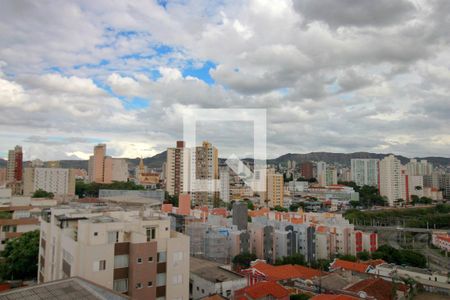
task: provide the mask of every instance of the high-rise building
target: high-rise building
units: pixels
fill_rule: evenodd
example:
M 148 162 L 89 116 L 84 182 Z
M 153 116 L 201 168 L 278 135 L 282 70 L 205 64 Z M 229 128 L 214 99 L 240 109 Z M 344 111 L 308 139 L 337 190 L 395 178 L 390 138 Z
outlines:
M 308 180 L 314 177 L 314 164 L 311 162 L 302 162 L 300 166 L 301 176 Z
M 427 162 L 427 160 L 423 160 L 417 161 L 416 159 L 412 159 L 406 164 L 407 174 L 413 176 L 418 176 L 431 175 L 433 171 L 433 167 L 432 164 Z
M 90 157 L 88 169 L 89 179 L 91 182 L 104 183 L 110 183 L 114 181 L 128 181 L 128 165 L 125 159 L 115 158 L 106 155 L 106 144 L 99 144 L 94 147 L 94 155 Z
M 24 180 L 23 189 L 23 194 L 26 196 L 30 196 L 37 190 L 41 189 L 47 192 L 50 192 L 56 195 L 75 195 L 75 170 L 71 169 L 55 168 L 25 168 L 24 171 L 23 182 Z
M 315 169 L 315 176 L 317 179 L 317 181 L 320 181 L 320 177 L 325 173 L 327 166 L 326 162 L 320 161 L 315 163 L 316 168 Z
M 38 282 L 41 283 L 76 276 L 84 278 L 97 284 L 127 295 L 134 299 L 189 299 L 189 238 L 182 234 L 170 230 L 170 219 L 159 215 L 151 210 L 133 210 L 110 206 L 101 208 L 85 205 L 73 206 L 63 208 L 52 208 L 42 213 L 38 270 Z
M 239 230 L 245 230 L 247 229 L 248 219 L 248 207 L 246 202 L 241 201 L 237 201 L 233 203 L 232 212 L 232 224 L 237 226 L 238 231 Z
M 400 160 L 393 155 L 389 155 L 380 161 L 379 166 L 379 173 L 380 178 L 379 185 L 380 195 L 387 197 L 390 206 L 393 206 L 395 201 L 402 198 L 401 171 L 401 164 Z
M 89 179 L 92 182 L 104 183 L 104 176 L 106 149 L 106 144 L 99 144 L 94 147 L 94 155 L 90 156 L 88 169 Z
M 218 150 L 211 143 L 204 141 L 201 146 L 195 147 L 195 155 L 192 156 L 192 176 L 194 176 L 190 182 L 199 180 L 207 183 L 206 185 L 202 183 L 198 186 L 196 185 L 191 187 L 195 190 L 192 195 L 192 200 L 195 205 L 202 205 L 215 206 L 219 200 L 218 183 L 219 176 L 218 155 Z
M 328 186 L 337 184 L 337 169 L 333 166 L 326 166 L 325 170 L 323 172 L 322 170 L 319 176 L 318 174 L 318 181 L 321 186 Z
M 271 169 L 270 168 L 267 172 L 267 192 L 266 199 L 267 197 L 268 206 L 271 207 L 279 206 L 283 207 L 284 195 L 284 185 L 283 176 L 284 175 L 275 173 L 275 171 Z
M 401 179 L 402 195 L 401 199 L 402 199 L 406 202 L 404 203 L 409 203 L 411 200 L 411 196 L 416 195 L 414 196 L 420 197 L 419 198 L 424 196 L 424 186 L 423 181 L 424 177 L 420 176 L 408 175 L 408 171 L 404 169 L 401 173 L 402 173 Z
M 378 168 L 379 160 L 377 159 L 351 159 L 351 175 L 352 181 L 356 183 L 359 186 L 369 185 L 370 186 L 378 186 L 378 173 L 379 166 Z
M 6 168 L 0 168 L 0 187 L 5 185 L 6 182 L 6 178 L 7 172 Z
M 220 184 L 219 196 L 221 200 L 228 203 L 230 200 L 230 178 L 228 165 L 220 168 L 219 172 Z
M 8 154 L 7 171 L 7 181 L 10 182 L 18 182 L 22 181 L 23 165 L 23 158 L 22 147 L 17 145 L 13 150 L 9 150 Z
M 176 141 L 176 148 L 167 148 L 167 154 L 165 168 L 166 190 L 170 196 L 177 196 L 181 193 L 190 192 L 190 149 L 186 148 L 184 141 Z

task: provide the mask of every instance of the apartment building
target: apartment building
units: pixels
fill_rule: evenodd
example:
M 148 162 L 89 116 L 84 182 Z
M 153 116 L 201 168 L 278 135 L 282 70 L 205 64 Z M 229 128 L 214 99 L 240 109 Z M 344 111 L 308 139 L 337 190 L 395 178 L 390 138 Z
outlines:
M 23 175 L 23 192 L 24 196 L 30 196 L 37 190 L 41 189 L 45 191 L 50 192 L 56 195 L 75 195 L 75 170 L 71 169 L 55 168 L 25 168 Z
M 176 141 L 176 147 L 167 149 L 167 154 L 165 168 L 165 175 L 166 183 L 165 181 L 166 190 L 171 196 L 186 192 L 190 192 L 190 149 L 186 148 L 184 141 Z
M 94 154 L 90 157 L 88 165 L 88 173 L 90 182 L 105 183 L 110 183 L 113 181 L 128 181 L 128 165 L 125 159 L 115 158 L 106 155 L 106 144 L 99 144 L 94 147 Z
M 380 161 L 379 168 L 380 174 L 379 189 L 381 195 L 387 197 L 390 206 L 393 206 L 395 201 L 402 198 L 401 172 L 401 165 L 400 160 L 393 155 L 389 155 Z
M 189 237 L 170 230 L 170 219 L 162 216 L 149 209 L 127 209 L 117 206 L 110 206 L 86 204 L 73 205 L 48 209 L 42 212 L 40 229 L 41 235 L 39 254 L 38 281 L 41 283 L 76 276 L 83 278 L 105 287 L 127 295 L 134 299 L 189 299 Z
M 6 178 L 7 182 L 22 181 L 23 163 L 23 156 L 22 147 L 17 145 L 14 149 L 8 151 L 7 172 Z
M 409 160 L 411 161 L 406 164 L 406 170 L 407 168 L 408 175 L 415 176 L 420 176 L 431 175 L 433 171 L 433 167 L 431 163 L 430 162 L 429 164 L 427 160 L 422 160 L 418 161 L 417 159 L 411 159 Z
M 269 207 L 272 207 L 279 206 L 283 207 L 284 201 L 284 185 L 283 176 L 282 174 L 278 174 L 273 170 L 268 170 L 267 173 L 267 185 L 266 200 Z
M 228 203 L 230 200 L 230 179 L 229 168 L 226 166 L 219 168 L 219 175 L 220 185 L 219 192 L 219 196 L 221 200 Z
M 351 180 L 359 186 L 369 185 L 372 186 L 378 186 L 379 163 L 379 159 L 351 159 Z
M 191 179 L 195 184 L 191 183 L 193 188 L 192 199 L 192 203 L 195 205 L 207 205 L 211 207 L 218 203 L 219 197 L 219 189 L 220 185 L 219 178 L 218 153 L 218 149 L 208 142 L 204 141 L 201 146 L 195 148 L 195 153 L 192 157 L 192 172 Z
M 326 166 L 324 170 L 318 175 L 318 181 L 321 187 L 322 186 L 328 186 L 337 184 L 337 169 L 333 166 Z

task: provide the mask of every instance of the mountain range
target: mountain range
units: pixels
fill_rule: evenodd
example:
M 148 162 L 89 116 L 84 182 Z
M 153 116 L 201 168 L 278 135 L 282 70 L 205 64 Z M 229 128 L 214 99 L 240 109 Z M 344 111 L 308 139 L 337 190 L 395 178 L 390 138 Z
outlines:
M 387 154 L 365 152 L 343 153 L 319 152 L 313 152 L 305 154 L 291 153 L 285 154 L 277 158 L 267 160 L 267 164 L 286 164 L 287 160 L 295 161 L 298 163 L 308 161 L 323 161 L 327 163 L 348 166 L 350 165 L 350 160 L 356 158 L 367 158 L 380 159 L 384 158 Z M 163 163 L 166 159 L 166 151 L 165 151 L 150 157 L 144 158 L 144 163 L 147 167 L 156 169 L 161 168 Z M 60 160 L 61 167 L 66 168 L 77 168 L 88 169 L 88 160 Z M 436 166 L 441 166 L 445 167 L 450 165 L 450 158 L 442 157 L 420 157 L 416 159 L 424 159 Z M 126 158 L 127 161 L 130 167 L 139 165 L 139 158 Z M 395 156 L 400 160 L 402 164 L 406 164 L 410 159 L 406 157 L 398 155 Z M 0 167 L 6 167 L 6 160 L 0 159 Z M 25 166 L 29 164 L 29 162 L 25 162 Z M 220 162 L 224 162 L 223 158 Z

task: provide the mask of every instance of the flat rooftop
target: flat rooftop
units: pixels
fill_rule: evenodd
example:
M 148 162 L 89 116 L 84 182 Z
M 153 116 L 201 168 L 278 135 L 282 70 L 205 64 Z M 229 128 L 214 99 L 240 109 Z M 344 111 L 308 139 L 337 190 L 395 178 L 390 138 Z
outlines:
M 97 300 L 107 299 L 116 300 L 130 299 L 128 296 L 120 294 L 91 282 L 77 277 L 73 277 L 67 279 L 59 280 L 32 286 L 28 287 L 14 289 L 1 293 L 0 294 L 0 300 L 23 299 L 27 300 L 44 299 L 48 300 L 59 299 Z
M 202 278 L 211 282 L 222 282 L 242 279 L 243 276 L 231 271 L 225 269 L 221 267 L 223 264 L 218 263 L 211 261 L 190 256 L 190 273 L 194 274 Z

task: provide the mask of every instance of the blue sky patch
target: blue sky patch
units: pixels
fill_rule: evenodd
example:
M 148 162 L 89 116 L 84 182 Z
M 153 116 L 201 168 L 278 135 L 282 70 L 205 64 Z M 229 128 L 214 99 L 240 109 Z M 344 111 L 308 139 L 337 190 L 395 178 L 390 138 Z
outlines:
M 183 76 L 186 77 L 188 76 L 195 77 L 207 83 L 207 84 L 211 85 L 215 83 L 214 79 L 210 76 L 210 72 L 209 74 L 210 69 L 214 69 L 216 66 L 215 62 L 210 61 L 206 61 L 203 65 L 202 67 L 198 68 L 194 67 L 191 63 L 191 66 L 184 69 L 182 71 Z
M 147 99 L 139 97 L 134 97 L 130 100 L 127 100 L 123 101 L 123 103 L 124 107 L 128 110 L 141 109 L 149 107 L 149 102 Z

